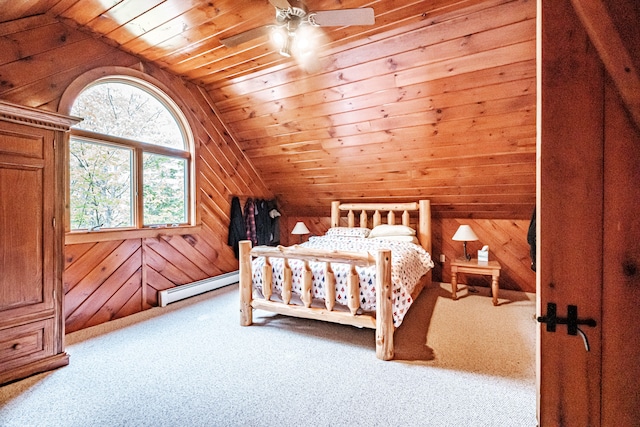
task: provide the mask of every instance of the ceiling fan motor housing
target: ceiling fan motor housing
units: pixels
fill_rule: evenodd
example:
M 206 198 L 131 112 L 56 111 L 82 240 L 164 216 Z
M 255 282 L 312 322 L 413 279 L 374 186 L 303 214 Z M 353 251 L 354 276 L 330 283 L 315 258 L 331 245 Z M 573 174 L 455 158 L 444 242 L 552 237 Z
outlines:
M 307 15 L 308 11 L 305 5 L 301 1 L 289 0 L 290 7 L 286 9 L 282 9 L 276 8 L 276 22 L 279 24 L 284 24 L 291 20 L 301 20 Z

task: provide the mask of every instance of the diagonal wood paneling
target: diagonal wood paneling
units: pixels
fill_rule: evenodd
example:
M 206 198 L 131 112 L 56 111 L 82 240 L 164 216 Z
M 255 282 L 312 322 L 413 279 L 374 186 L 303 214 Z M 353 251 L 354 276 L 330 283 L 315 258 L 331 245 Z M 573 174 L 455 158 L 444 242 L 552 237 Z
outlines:
M 140 275 L 142 258 L 140 240 L 125 240 L 87 244 L 71 245 L 66 252 L 66 265 L 63 279 L 65 290 L 64 307 L 66 331 L 70 332 L 94 325 L 103 321 L 125 316 L 141 310 L 142 302 L 139 298 L 135 304 L 136 311 L 131 311 L 127 304 L 134 294 L 141 289 Z
M 450 259 L 463 256 L 462 242 L 455 242 L 451 240 L 460 224 L 469 224 L 478 237 L 480 241 L 468 242 L 467 247 L 472 256 L 477 257 L 477 251 L 485 245 L 489 245 L 489 259 L 498 261 L 501 265 L 500 288 L 536 293 L 536 274 L 531 269 L 531 261 L 527 239 L 529 220 L 486 220 L 482 219 L 466 220 L 442 219 L 440 223 L 438 238 L 440 245 L 434 249 L 434 254 L 437 260 L 441 252 L 446 255 L 446 263 L 440 264 L 442 281 L 449 283 L 451 278 L 450 269 Z M 492 278 L 475 275 L 459 274 L 458 282 L 484 286 L 490 286 Z
M 189 83 L 154 66 L 65 25 L 50 17 L 39 15 L 0 24 L 0 45 L 8 48 L 0 51 L 0 98 L 23 104 L 56 111 L 62 93 L 72 81 L 87 70 L 107 66 L 133 67 L 146 73 L 170 89 L 172 97 L 179 104 L 191 123 L 196 145 L 197 191 L 200 232 L 180 236 L 164 236 L 157 243 L 135 239 L 68 245 L 65 249 L 65 268 L 64 275 L 66 330 L 70 332 L 134 313 L 156 304 L 156 290 L 169 288 L 237 269 L 237 262 L 230 247 L 226 245 L 231 197 L 235 194 L 272 197 L 267 188 L 211 109 L 211 103 L 207 94 Z M 176 269 L 169 275 L 163 263 Z M 46 65 L 31 73 L 31 67 L 41 64 Z M 37 42 L 48 34 L 54 39 Z
M 220 271 L 214 262 L 218 259 L 218 253 L 201 237 L 193 235 L 185 235 L 183 236 L 164 236 L 152 239 L 144 239 L 143 244 L 145 264 L 145 293 L 146 297 L 145 304 L 152 306 L 157 305 L 157 292 L 180 285 L 200 280 L 220 274 Z
M 124 317 L 138 312 L 143 309 L 142 298 L 142 290 L 140 287 L 142 274 L 138 268 L 133 275 L 120 286 L 117 285 L 118 282 L 114 280 L 114 285 L 109 287 L 104 286 L 106 292 L 112 294 L 109 298 L 104 300 L 103 304 L 100 308 L 88 321 L 84 323 L 83 328 L 98 325 L 114 319 Z
M 154 276 L 158 275 L 163 277 L 167 281 L 163 281 L 164 286 L 170 283 L 174 286 L 200 280 L 210 276 L 197 266 L 195 258 L 202 254 L 193 248 L 187 254 L 178 250 L 162 237 L 153 239 L 144 239 L 145 263 L 145 268 L 153 270 Z M 151 305 L 157 305 L 157 291 L 162 290 L 167 288 L 161 288 L 153 281 L 149 281 L 143 285 L 149 287 L 146 291 L 147 299 L 147 303 Z M 179 235 L 177 239 L 183 239 Z

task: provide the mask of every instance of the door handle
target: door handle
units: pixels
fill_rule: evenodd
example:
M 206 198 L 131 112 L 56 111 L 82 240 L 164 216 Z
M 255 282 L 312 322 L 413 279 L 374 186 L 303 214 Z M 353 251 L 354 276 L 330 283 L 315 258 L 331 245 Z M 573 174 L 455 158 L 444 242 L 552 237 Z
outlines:
M 579 328 L 579 325 L 585 325 L 591 327 L 595 327 L 597 324 L 595 320 L 590 318 L 586 319 L 578 319 L 578 308 L 574 305 L 568 305 L 566 318 L 558 317 L 557 314 L 557 305 L 551 302 L 547 304 L 547 315 L 537 317 L 537 321 L 541 323 L 546 323 L 546 328 L 547 332 L 555 332 L 557 324 L 566 324 L 568 334 L 573 336 L 580 334 L 584 343 L 586 351 L 590 351 L 588 340 L 585 333 Z

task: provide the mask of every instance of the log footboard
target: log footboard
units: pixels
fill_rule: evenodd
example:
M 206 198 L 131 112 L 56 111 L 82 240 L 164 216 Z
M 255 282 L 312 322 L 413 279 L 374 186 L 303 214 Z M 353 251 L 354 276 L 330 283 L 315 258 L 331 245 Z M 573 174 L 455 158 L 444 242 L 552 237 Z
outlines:
M 376 329 L 376 354 L 379 359 L 386 360 L 392 359 L 394 354 L 393 343 L 394 326 L 393 319 L 393 302 L 391 272 L 391 250 L 379 250 L 374 258 L 368 253 L 320 250 L 297 247 L 268 247 L 262 246 L 251 249 L 251 241 L 241 241 L 239 245 L 240 263 L 240 300 L 241 326 L 250 326 L 253 322 L 253 309 L 260 309 L 290 316 L 312 319 Z M 325 297 L 324 306 L 312 307 L 311 288 L 311 272 L 308 262 L 324 262 L 327 284 L 336 283 L 331 267 L 331 263 L 351 264 L 351 274 L 348 283 L 349 290 L 348 311 L 335 310 L 335 289 L 329 285 Z M 285 263 L 285 272 L 281 301 L 272 300 L 271 286 L 264 286 L 263 296 L 254 295 L 252 281 L 252 257 L 265 256 L 265 264 L 263 275 L 263 282 L 271 284 L 271 266 L 268 258 L 283 258 Z M 359 281 L 355 270 L 355 266 L 376 265 L 376 315 L 357 314 L 359 307 Z M 292 276 L 287 262 L 291 259 L 301 260 L 305 265 L 301 299 L 302 304 L 291 304 Z

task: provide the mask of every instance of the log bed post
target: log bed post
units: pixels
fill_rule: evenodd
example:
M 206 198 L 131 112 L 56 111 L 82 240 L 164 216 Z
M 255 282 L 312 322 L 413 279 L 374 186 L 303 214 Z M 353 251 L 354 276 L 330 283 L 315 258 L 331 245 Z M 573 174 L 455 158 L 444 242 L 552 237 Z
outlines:
M 430 254 L 432 254 L 432 238 L 431 215 L 431 211 L 430 200 L 419 200 L 419 217 L 418 238 L 422 247 Z M 426 275 L 426 279 L 425 286 L 429 288 L 432 284 L 432 270 L 430 269 Z
M 391 276 L 391 250 L 379 250 L 376 256 L 377 273 L 376 284 L 376 296 L 377 301 L 376 308 L 376 355 L 379 359 L 386 360 L 391 360 L 394 355 L 394 346 L 393 337 L 394 333 L 393 310 L 392 302 L 393 298 L 393 294 Z
M 252 272 L 251 257 L 250 253 L 251 249 L 251 241 L 245 240 L 239 242 L 239 269 L 240 271 L 239 276 L 240 280 L 239 284 L 240 296 L 240 322 L 241 326 L 248 326 L 252 324 L 252 315 L 253 309 L 251 304 L 252 296 Z
M 340 201 L 332 201 L 331 206 L 331 227 L 337 227 L 339 226 L 340 218 Z
M 430 200 L 420 200 L 419 203 L 420 208 L 419 211 L 419 217 L 418 238 L 422 246 L 430 253 L 432 249 L 432 242 L 431 219 L 431 211 Z

